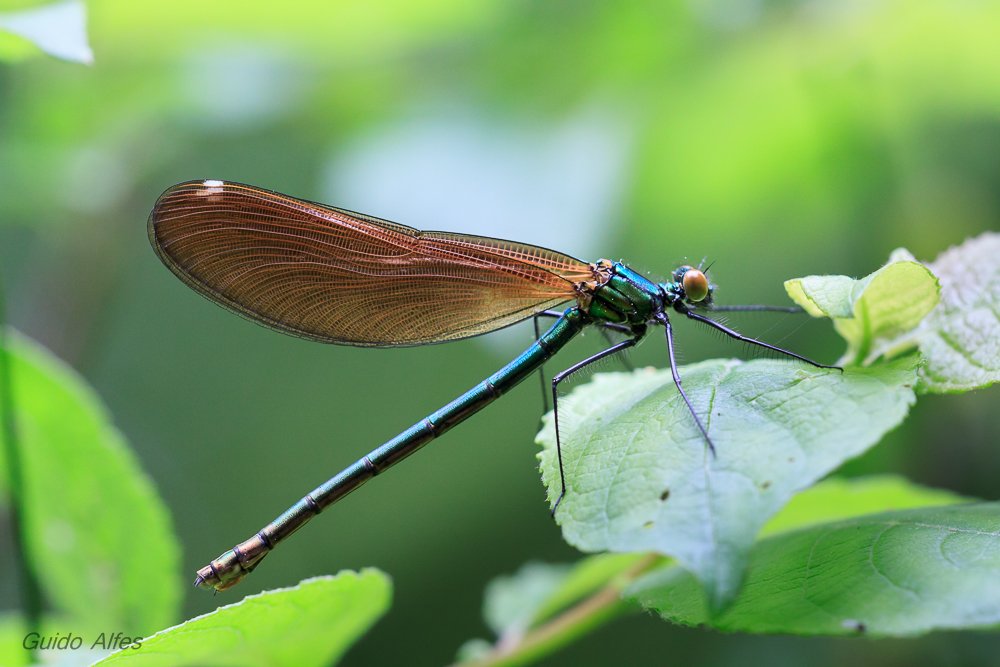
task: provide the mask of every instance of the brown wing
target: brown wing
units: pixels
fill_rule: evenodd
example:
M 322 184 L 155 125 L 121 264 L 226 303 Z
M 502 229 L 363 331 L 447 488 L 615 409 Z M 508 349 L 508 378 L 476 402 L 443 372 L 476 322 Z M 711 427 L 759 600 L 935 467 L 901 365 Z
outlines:
M 196 291 L 242 316 L 279 331 L 317 341 L 375 347 L 425 344 L 460 339 L 496 330 L 575 297 L 574 283 L 593 278 L 589 266 L 571 257 L 541 248 L 496 239 L 416 230 L 409 227 L 235 183 L 209 180 L 187 182 L 171 187 L 160 196 L 148 220 L 148 232 L 152 246 L 166 266 Z

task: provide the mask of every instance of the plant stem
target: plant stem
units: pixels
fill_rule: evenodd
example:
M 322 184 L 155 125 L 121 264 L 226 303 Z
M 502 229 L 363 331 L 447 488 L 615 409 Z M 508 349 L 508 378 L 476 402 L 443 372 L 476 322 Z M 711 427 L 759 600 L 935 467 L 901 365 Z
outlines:
M 649 554 L 591 596 L 523 636 L 520 641 L 510 645 L 497 646 L 487 654 L 477 659 L 461 663 L 453 667 L 509 667 L 528 664 L 548 655 L 579 637 L 617 617 L 629 609 L 631 605 L 622 599 L 621 594 L 626 585 L 646 572 L 663 558 L 656 554 Z
M 4 324 L 4 298 L 2 282 L 0 282 L 0 436 L 3 442 L 10 502 L 10 520 L 14 553 L 18 564 L 25 615 L 26 633 L 39 632 L 42 615 L 42 598 L 37 576 L 30 556 L 25 527 L 23 522 L 25 498 L 20 452 L 18 444 L 10 357 L 7 344 L 6 328 Z

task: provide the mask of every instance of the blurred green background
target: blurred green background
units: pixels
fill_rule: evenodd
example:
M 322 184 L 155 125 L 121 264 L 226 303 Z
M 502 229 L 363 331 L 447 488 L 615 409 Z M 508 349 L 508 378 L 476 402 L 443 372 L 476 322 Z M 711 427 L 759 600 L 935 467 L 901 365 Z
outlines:
M 144 222 L 159 192 L 175 182 L 198 178 L 236 180 L 430 229 L 486 234 L 549 246 L 587 260 L 624 258 L 632 267 L 663 278 L 678 262 L 709 259 L 720 303 L 786 303 L 782 280 L 815 273 L 868 274 L 902 245 L 922 260 L 1000 222 L 1000 3 L 975 1 L 689 0 L 669 3 L 571 1 L 320 2 L 87 0 L 93 67 L 38 57 L 0 64 L 0 263 L 12 323 L 76 367 L 99 390 L 174 514 L 188 574 L 251 534 L 314 486 L 494 371 L 532 340 L 524 326 L 475 340 L 406 350 L 369 350 L 311 344 L 256 327 L 203 300 L 173 277 L 149 249 Z M 313 575 L 375 564 L 395 578 L 394 609 L 346 657 L 347 665 L 446 665 L 464 640 L 488 634 L 479 614 L 484 583 L 533 559 L 568 562 L 578 557 L 550 519 L 534 457 L 541 392 L 533 381 L 340 504 L 291 540 L 244 583 L 219 597 L 190 589 L 184 617 Z M 728 636 L 635 615 L 615 622 L 544 664 L 831 665 L 995 664 L 1000 639 L 992 634 L 942 633 L 911 641 Z M 996 388 L 961 396 L 923 396 L 904 425 L 842 474 L 899 471 L 922 483 L 990 499 L 1000 498 L 1000 394 Z M 826 322 L 750 314 L 730 319 L 740 330 L 830 363 L 842 346 Z M 681 322 L 677 336 L 686 361 L 743 354 L 741 347 Z M 0 611 L 17 605 L 10 552 L 0 547 Z M 665 344 L 655 335 L 631 356 L 635 365 L 666 365 Z M 549 374 L 596 350 L 603 340 L 592 334 L 558 357 Z M 1 10 L 38 4 L 0 1 Z

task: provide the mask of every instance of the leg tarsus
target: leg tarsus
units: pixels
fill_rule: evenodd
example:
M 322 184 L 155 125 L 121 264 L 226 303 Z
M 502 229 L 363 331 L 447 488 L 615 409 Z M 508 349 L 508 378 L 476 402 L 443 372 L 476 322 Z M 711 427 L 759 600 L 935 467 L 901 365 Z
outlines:
M 562 500 L 565 495 L 565 486 L 562 490 L 551 510 L 550 515 L 552 519 L 555 519 L 555 514 L 558 507 Z

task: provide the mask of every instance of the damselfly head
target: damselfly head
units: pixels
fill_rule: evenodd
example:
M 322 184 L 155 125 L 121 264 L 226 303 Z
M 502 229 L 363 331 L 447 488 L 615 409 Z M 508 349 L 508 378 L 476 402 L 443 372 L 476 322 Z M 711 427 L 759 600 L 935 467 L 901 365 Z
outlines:
M 684 291 L 684 298 L 691 303 L 696 303 L 704 301 L 711 294 L 712 288 L 705 274 L 700 270 L 690 266 L 684 265 L 675 269 L 672 276 L 675 282 L 681 285 Z

